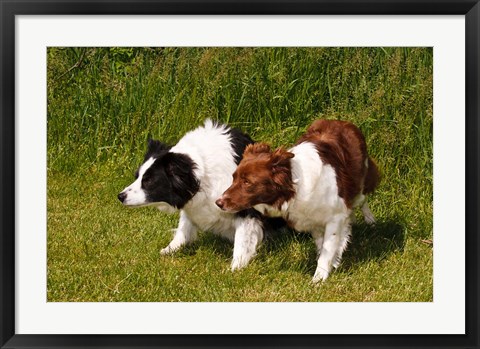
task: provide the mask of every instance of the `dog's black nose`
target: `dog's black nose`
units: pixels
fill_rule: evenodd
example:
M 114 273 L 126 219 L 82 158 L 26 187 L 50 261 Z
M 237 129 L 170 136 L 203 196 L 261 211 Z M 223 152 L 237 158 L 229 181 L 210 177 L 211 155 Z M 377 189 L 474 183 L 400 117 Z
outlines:
M 125 194 L 127 193 L 121 192 L 122 193 L 118 194 L 118 199 L 123 203 L 127 195 Z
M 223 209 L 224 203 L 224 201 L 220 198 L 216 200 L 215 203 L 219 208 Z

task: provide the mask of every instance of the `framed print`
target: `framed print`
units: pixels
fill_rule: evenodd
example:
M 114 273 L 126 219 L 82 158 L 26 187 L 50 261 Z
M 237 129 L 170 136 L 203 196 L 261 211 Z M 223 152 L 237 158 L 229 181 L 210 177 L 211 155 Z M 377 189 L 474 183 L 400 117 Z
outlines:
M 284 2 L 199 1 L 97 2 L 2 1 L 1 79 L 2 83 L 1 192 L 1 347 L 273 347 L 478 347 L 478 99 L 479 1 Z

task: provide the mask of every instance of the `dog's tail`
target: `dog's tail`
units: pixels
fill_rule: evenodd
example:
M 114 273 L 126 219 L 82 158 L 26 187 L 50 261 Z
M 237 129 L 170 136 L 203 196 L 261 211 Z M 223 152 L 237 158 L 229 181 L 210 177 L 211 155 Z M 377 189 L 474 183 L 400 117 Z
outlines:
M 367 173 L 365 177 L 363 193 L 366 194 L 372 193 L 377 187 L 380 183 L 381 177 L 378 167 L 374 160 L 372 158 L 368 157 L 368 164 Z

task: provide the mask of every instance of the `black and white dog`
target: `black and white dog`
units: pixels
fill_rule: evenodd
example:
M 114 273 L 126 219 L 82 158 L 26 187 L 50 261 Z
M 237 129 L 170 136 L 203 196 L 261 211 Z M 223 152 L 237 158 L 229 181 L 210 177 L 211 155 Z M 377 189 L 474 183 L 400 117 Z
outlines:
M 174 212 L 180 209 L 180 220 L 173 239 L 168 246 L 161 250 L 161 254 L 169 254 L 196 239 L 198 230 L 209 231 L 226 238 L 234 243 L 233 260 L 231 266 L 232 270 L 244 268 L 255 254 L 257 245 L 263 240 L 263 228 L 261 216 L 253 210 L 241 211 L 237 213 L 224 212 L 216 206 L 215 201 L 232 183 L 232 175 L 241 159 L 245 147 L 253 142 L 249 136 L 236 129 L 207 120 L 203 126 L 189 132 L 173 147 L 154 140 L 149 141 L 144 161 L 135 174 L 136 180 L 117 196 L 124 205 L 133 207 L 146 206 L 155 206 L 163 212 Z

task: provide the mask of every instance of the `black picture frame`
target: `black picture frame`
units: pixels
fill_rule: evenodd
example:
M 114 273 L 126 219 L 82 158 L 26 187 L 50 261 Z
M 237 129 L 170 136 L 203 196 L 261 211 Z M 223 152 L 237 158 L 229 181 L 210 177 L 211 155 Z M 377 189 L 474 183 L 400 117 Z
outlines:
M 478 209 L 479 129 L 478 125 L 480 93 L 479 87 L 480 5 L 478 0 L 367 0 L 257 0 L 242 1 L 238 0 L 123 0 L 78 1 L 56 0 L 0 0 L 1 42 L 0 63 L 1 98 L 0 188 L 1 198 L 0 223 L 0 281 L 0 348 L 109 347 L 173 347 L 191 348 L 208 347 L 238 347 L 261 348 L 273 347 L 290 348 L 314 347 L 331 348 L 399 348 L 404 347 L 427 348 L 479 348 L 478 316 L 479 269 Z M 15 251 L 15 15 L 68 15 L 82 15 L 205 14 L 239 15 L 252 14 L 290 14 L 407 15 L 465 15 L 466 59 L 466 145 L 466 247 L 466 335 L 460 335 L 35 335 L 15 334 L 15 277 L 14 273 Z

